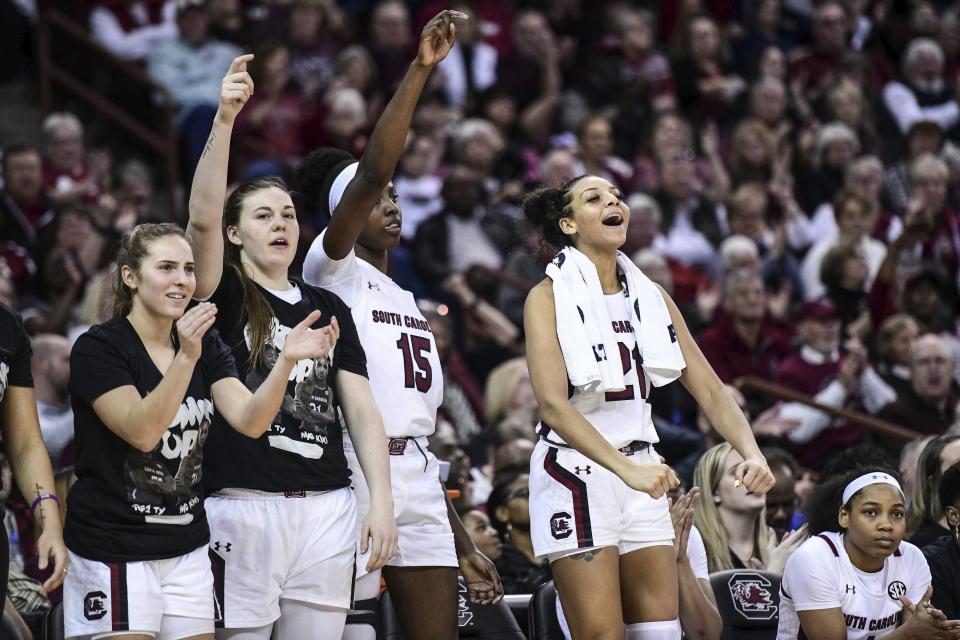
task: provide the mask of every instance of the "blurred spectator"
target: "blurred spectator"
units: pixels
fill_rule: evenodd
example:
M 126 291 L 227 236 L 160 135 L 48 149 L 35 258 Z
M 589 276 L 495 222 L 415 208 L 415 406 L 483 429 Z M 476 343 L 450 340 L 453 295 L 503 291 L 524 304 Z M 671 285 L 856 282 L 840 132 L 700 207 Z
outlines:
M 399 170 L 394 179 L 399 204 L 403 213 L 402 236 L 409 241 L 413 240 L 416 230 L 422 222 L 440 211 L 444 205 L 441 195 L 443 180 L 437 173 L 441 150 L 436 140 L 425 135 L 415 135 L 399 163 Z
M 960 268 L 960 214 L 949 207 L 946 199 L 949 171 L 945 161 L 926 153 L 914 160 L 910 167 L 911 195 L 911 205 L 905 220 L 904 226 L 909 226 L 908 221 L 916 225 L 925 232 L 925 237 L 912 247 L 912 251 L 903 257 L 912 257 L 915 265 L 918 259 L 935 261 L 953 275 L 952 282 L 956 282 L 955 276 Z
M 702 536 L 707 553 L 708 565 L 711 572 L 737 568 L 761 569 L 781 574 L 790 553 L 806 539 L 805 527 L 796 530 L 778 541 L 776 532 L 769 528 L 766 522 L 765 496 L 748 492 L 742 484 L 734 482 L 735 469 L 744 459 L 728 442 L 710 448 L 700 460 L 694 473 L 694 483 L 703 494 L 696 512 L 695 523 Z
M 769 48 L 788 49 L 793 44 L 792 40 L 784 30 L 783 2 L 779 0 L 759 0 L 749 5 L 751 10 L 745 19 L 744 32 L 732 42 L 732 49 L 735 62 L 741 76 L 751 78 L 762 75 L 761 64 L 764 52 Z
M 321 109 L 318 108 L 319 122 L 312 119 L 305 125 L 304 148 L 323 146 L 331 146 L 346 150 L 356 157 L 361 156 L 366 144 L 366 138 L 368 118 L 368 105 L 361 91 L 351 86 L 338 86 L 334 86 L 326 95 Z
M 834 81 L 838 65 L 849 50 L 848 21 L 843 7 L 838 2 L 824 2 L 818 6 L 814 14 L 813 29 L 813 41 L 811 45 L 791 50 L 789 65 L 789 77 L 796 80 L 799 91 L 804 98 L 811 102 L 815 101 L 827 87 Z
M 736 187 L 747 182 L 755 182 L 765 184 L 773 178 L 773 165 L 776 143 L 774 135 L 766 125 L 758 121 L 747 120 L 740 123 L 734 130 L 731 143 L 730 160 L 732 186 Z
M 801 268 L 805 295 L 808 300 L 822 297 L 826 292 L 826 288 L 820 277 L 821 266 L 826 253 L 841 241 L 851 242 L 858 246 L 866 263 L 867 269 L 867 286 L 873 280 L 886 254 L 886 245 L 870 236 L 875 226 L 877 214 L 876 201 L 867 200 L 858 193 L 851 191 L 842 191 L 835 200 L 832 209 L 836 218 L 837 234 L 823 237 L 812 246 L 805 257 Z
M 416 44 L 410 13 L 405 3 L 398 0 L 382 0 L 375 7 L 371 16 L 369 34 L 369 51 L 378 72 L 380 83 L 389 95 L 393 94 L 408 66 L 408 61 L 414 57 Z
M 147 59 L 147 68 L 152 79 L 166 88 L 171 94 L 178 109 L 176 123 L 185 158 L 184 175 L 191 176 L 206 142 L 219 99 L 221 82 L 233 59 L 241 54 L 241 50 L 231 44 L 214 40 L 209 35 L 208 0 L 177 0 L 177 23 L 179 35 L 163 42 L 152 50 Z
M 681 39 L 682 47 L 672 65 L 672 73 L 674 78 L 679 106 L 693 121 L 701 123 L 708 119 L 715 119 L 722 123 L 730 122 L 737 115 L 735 107 L 738 99 L 747 87 L 744 80 L 736 74 L 728 63 L 724 43 L 717 23 L 705 15 L 694 18 L 682 26 L 684 32 Z
M 472 509 L 463 514 L 462 521 L 467 531 L 478 550 L 495 563 L 503 556 L 503 544 L 500 539 L 497 530 L 493 527 L 487 514 L 478 509 Z
M 39 235 L 43 227 L 53 220 L 54 215 L 44 189 L 41 153 L 36 147 L 22 144 L 12 144 L 4 148 L 0 166 L 2 170 L 3 187 L 0 191 L 0 255 L 19 289 L 25 293 L 29 282 L 36 269 L 36 263 L 40 258 L 40 248 Z
M 960 465 L 954 464 L 944 471 L 938 487 L 940 505 L 944 512 L 944 519 L 952 535 L 945 535 L 927 545 L 922 549 L 931 571 L 931 586 L 934 590 L 931 600 L 931 605 L 941 610 L 948 619 L 955 619 L 960 613 L 960 539 L 957 534 L 960 529 Z
M 110 168 L 110 157 L 102 152 L 94 152 L 87 157 L 84 139 L 84 126 L 74 114 L 66 112 L 51 113 L 45 118 L 42 125 L 44 138 L 44 183 L 48 196 L 56 203 L 83 200 L 87 202 L 95 202 L 104 189 Z
M 280 43 L 270 43 L 260 47 L 248 68 L 257 89 L 237 119 L 237 133 L 258 163 L 270 163 L 260 170 L 270 174 L 283 175 L 298 164 L 305 152 L 303 132 L 306 107 L 304 99 L 294 84 L 289 49 Z
M 775 485 L 766 495 L 766 524 L 779 534 L 798 528 L 795 522 L 798 518 L 798 501 L 795 489 L 799 476 L 799 468 L 795 459 L 789 452 L 777 447 L 769 447 L 761 449 L 775 478 Z
M 577 134 L 578 146 L 578 156 L 575 171 L 577 175 L 584 174 L 602 177 L 623 190 L 627 189 L 632 181 L 633 171 L 629 164 L 620 158 L 613 155 L 613 131 L 610 123 L 605 117 L 598 115 L 592 115 L 586 117 L 579 125 Z
M 792 353 L 789 333 L 769 320 L 766 311 L 766 295 L 760 273 L 747 269 L 738 269 L 726 275 L 724 281 L 722 311 L 708 328 L 700 334 L 698 342 L 705 356 L 722 381 L 732 385 L 739 377 L 751 375 L 771 380 L 780 361 Z
M 522 9 L 515 14 L 512 27 L 512 45 L 508 53 L 500 57 L 498 61 L 497 74 L 498 82 L 516 97 L 519 110 L 523 111 L 537 100 L 542 91 L 544 79 L 556 71 L 558 53 L 553 32 L 543 13 L 534 9 Z
M 903 446 L 900 457 L 898 467 L 898 471 L 902 478 L 902 486 L 909 501 L 914 494 L 917 477 L 917 471 L 920 457 L 926 447 L 936 436 L 927 436 L 919 437 L 909 441 Z
M 288 49 L 290 57 L 290 72 L 305 99 L 310 100 L 322 95 L 333 81 L 338 47 L 337 37 L 343 29 L 343 15 L 334 0 L 297 0 L 291 4 L 288 15 L 287 28 L 281 39 Z
M 532 425 L 536 422 L 538 406 L 529 375 L 525 358 L 519 357 L 507 361 L 494 368 L 487 377 L 485 388 L 484 415 L 488 425 L 497 425 L 503 420 L 516 416 Z
M 919 337 L 912 345 L 910 355 L 910 367 L 911 387 L 907 392 L 885 406 L 877 413 L 877 417 L 925 434 L 942 435 L 956 420 L 956 406 L 958 398 L 955 355 L 948 344 L 939 335 L 927 334 Z
M 939 493 L 939 486 L 944 472 L 960 460 L 960 436 L 951 435 L 933 438 L 923 449 L 918 460 L 913 494 L 911 496 L 908 527 L 909 541 L 917 546 L 922 547 L 949 533 Z
M 175 20 L 176 5 L 174 0 L 101 0 L 96 2 L 89 19 L 91 32 L 95 40 L 121 60 L 142 61 L 162 42 L 178 35 Z
M 841 336 L 862 339 L 870 329 L 867 307 L 867 287 L 869 280 L 869 269 L 863 249 L 859 243 L 849 240 L 841 240 L 831 247 L 821 261 L 820 280 L 825 290 L 825 297 L 837 308 L 841 322 Z
M 800 205 L 806 210 L 813 210 L 823 202 L 831 202 L 843 186 L 847 168 L 860 151 L 860 142 L 855 132 L 845 124 L 835 121 L 824 126 L 817 132 L 810 162 L 804 165 L 798 175 L 797 193 L 800 197 Z
M 459 22 L 457 26 L 457 40 L 447 57 L 438 66 L 442 76 L 441 80 L 446 98 L 452 106 L 464 108 L 469 112 L 476 106 L 477 95 L 492 86 L 496 81 L 498 54 L 495 48 L 483 41 L 482 22 L 479 15 L 467 4 L 454 2 L 447 8 L 465 13 L 471 18 Z
M 884 173 L 883 165 L 877 157 L 868 155 L 856 158 L 844 170 L 843 191 L 855 194 L 870 203 L 876 225 L 867 232 L 885 244 L 890 239 L 900 234 L 902 230 L 902 224 L 899 218 L 884 210 L 881 201 L 881 191 Z M 839 233 L 834 202 L 840 193 L 835 198 L 819 204 L 811 217 L 809 232 L 811 238 L 820 241 L 838 237 Z
M 876 333 L 876 350 L 878 357 L 876 364 L 877 370 L 886 383 L 900 396 L 908 392 L 911 386 L 910 354 L 913 343 L 919 336 L 919 327 L 913 318 L 904 314 L 897 314 L 886 319 Z
M 904 155 L 898 156 L 883 176 L 883 190 L 884 204 L 898 215 L 903 215 L 908 209 L 911 191 L 911 166 L 916 159 L 925 154 L 939 154 L 944 146 L 945 136 L 939 125 L 933 122 L 921 120 L 911 125 L 905 136 Z M 896 234 L 886 237 L 891 240 Z
M 825 96 L 827 119 L 844 124 L 852 130 L 856 135 L 861 147 L 865 153 L 875 153 L 880 151 L 880 143 L 877 133 L 874 128 L 867 97 L 862 87 L 850 79 L 841 79 L 827 89 Z
M 64 459 L 64 452 L 71 443 L 74 437 L 73 412 L 69 400 L 67 385 L 69 381 L 71 344 L 66 338 L 52 334 L 40 334 L 31 339 L 33 350 L 32 364 L 40 426 L 44 442 L 50 455 L 54 472 L 73 463 L 73 459 Z
M 545 559 L 537 559 L 534 555 L 530 533 L 529 510 L 529 476 L 525 474 L 510 474 L 502 478 L 494 486 L 487 503 L 487 512 L 503 543 L 502 555 L 496 565 L 506 594 L 527 594 L 535 592 L 538 587 L 551 579 L 549 564 Z
M 800 342 L 799 350 L 779 364 L 775 381 L 812 397 L 817 402 L 827 406 L 856 409 L 864 406 L 870 412 L 874 412 L 895 398 L 895 394 L 870 367 L 863 347 L 855 343 L 847 343 L 848 351 L 841 359 L 841 323 L 838 309 L 830 301 L 818 300 L 805 303 L 799 313 L 797 332 Z M 813 469 L 821 469 L 833 451 L 853 446 L 862 438 L 859 427 L 844 420 L 837 419 L 799 403 L 788 403 L 780 410 L 782 416 L 799 420 L 801 424 L 787 434 L 788 441 L 797 449 L 797 459 L 800 464 Z
M 960 110 L 953 87 L 946 84 L 943 77 L 945 61 L 943 52 L 937 42 L 929 38 L 917 38 L 910 42 L 902 59 L 902 81 L 892 81 L 887 83 L 883 91 L 884 104 L 893 116 L 901 133 L 906 134 L 912 125 L 920 121 L 933 121 L 946 131 L 952 129 L 960 120 Z
M 783 141 L 793 126 L 787 116 L 787 108 L 788 104 L 786 88 L 782 80 L 771 77 L 762 77 L 752 85 L 750 95 L 750 115 L 753 119 L 762 124 L 772 133 L 776 141 Z
M 696 175 L 695 156 L 692 149 L 675 148 L 659 150 L 664 154 L 659 159 L 660 188 L 653 194 L 660 207 L 663 218 L 661 227 L 667 242 L 663 249 L 664 253 L 686 264 L 695 264 L 709 267 L 715 259 L 715 247 L 722 239 L 722 228 L 716 205 L 703 194 L 701 182 Z

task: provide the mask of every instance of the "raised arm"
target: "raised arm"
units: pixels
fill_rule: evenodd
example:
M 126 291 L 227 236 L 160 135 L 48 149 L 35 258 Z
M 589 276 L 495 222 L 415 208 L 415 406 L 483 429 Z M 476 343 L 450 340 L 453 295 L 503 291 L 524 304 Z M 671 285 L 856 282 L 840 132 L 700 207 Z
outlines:
M 667 305 L 673 325 L 676 331 L 683 356 L 687 366 L 681 375 L 680 380 L 704 411 L 711 424 L 745 459 L 737 468 L 737 480 L 744 483 L 748 490 L 758 493 L 766 493 L 773 485 L 773 478 L 765 459 L 760 451 L 750 426 L 739 407 L 710 365 L 691 335 L 681 314 L 669 295 L 657 284 Z
M 214 293 L 222 277 L 224 244 L 221 227 L 226 190 L 231 136 L 236 117 L 253 93 L 254 87 L 252 79 L 245 69 L 254 56 L 250 53 L 235 58 L 222 82 L 219 105 L 208 140 L 194 174 L 189 203 L 189 217 L 187 232 L 195 258 L 196 289 L 193 297 L 204 300 Z
M 342 198 L 334 211 L 323 241 L 323 249 L 330 258 L 339 260 L 348 255 L 365 227 L 370 213 L 392 177 L 403 148 L 412 117 L 423 88 L 434 66 L 444 59 L 454 44 L 456 30 L 452 20 L 468 18 L 465 14 L 456 11 L 444 10 L 433 18 L 423 29 L 417 58 L 412 62 L 400 85 L 375 126 L 354 177 L 345 190 Z
M 646 492 L 658 499 L 679 483 L 671 468 L 661 464 L 635 464 L 614 448 L 574 406 L 567 397 L 568 381 L 565 364 L 557 336 L 553 289 L 548 279 L 531 290 L 526 302 L 524 312 L 528 366 L 542 421 L 555 431 L 572 447 L 595 462 L 616 474 L 634 489 Z

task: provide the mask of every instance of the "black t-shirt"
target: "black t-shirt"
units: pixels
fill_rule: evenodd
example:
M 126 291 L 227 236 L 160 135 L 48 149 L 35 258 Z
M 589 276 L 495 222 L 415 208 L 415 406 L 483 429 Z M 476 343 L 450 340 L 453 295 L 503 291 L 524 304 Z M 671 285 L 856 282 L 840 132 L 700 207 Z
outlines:
M 69 494 L 64 539 L 69 549 L 83 557 L 104 562 L 123 562 L 170 558 L 187 553 L 209 542 L 209 530 L 203 506 L 201 471 L 204 441 L 208 436 L 214 413 L 211 386 L 220 379 L 238 376 L 231 352 L 213 329 L 202 340 L 202 352 L 177 415 L 153 451 L 145 453 L 116 436 L 98 417 L 91 404 L 105 393 L 126 385 L 134 386 L 144 398 L 164 379 L 133 327 L 125 317 L 95 326 L 79 337 L 72 350 L 69 389 L 72 398 L 77 444 L 76 481 Z
M 341 369 L 367 377 L 366 361 L 349 308 L 334 294 L 291 278 L 301 292 L 303 299 L 292 305 L 256 285 L 273 310 L 272 339 L 265 344 L 264 364 L 256 370 L 249 371 L 249 333 L 243 305 L 243 288 L 236 271 L 226 266 L 220 284 L 209 300 L 217 305 L 216 326 L 233 353 L 242 379 L 248 388 L 257 389 L 280 354 L 286 334 L 315 309 L 323 312 L 314 329 L 328 325 L 332 316 L 337 317 L 341 333 L 331 357 L 301 360 L 293 369 L 281 409 L 266 432 L 256 440 L 239 434 L 217 417 L 206 445 L 204 465 L 205 486 L 208 493 L 225 488 L 243 488 L 269 492 L 322 491 L 348 486 L 350 475 L 342 447 L 342 427 L 339 415 L 340 400 L 336 390 L 336 374 Z
M 30 342 L 19 315 L 7 306 L 0 304 L 0 405 L 4 400 L 9 386 L 33 388 L 33 383 L 31 368 L 32 351 Z M 2 478 L 0 478 L 0 488 L 2 488 Z
M 931 599 L 932 605 L 943 612 L 949 620 L 955 620 L 960 614 L 960 546 L 952 535 L 945 535 L 934 542 L 924 547 L 922 551 L 927 560 L 931 573 L 933 592 Z

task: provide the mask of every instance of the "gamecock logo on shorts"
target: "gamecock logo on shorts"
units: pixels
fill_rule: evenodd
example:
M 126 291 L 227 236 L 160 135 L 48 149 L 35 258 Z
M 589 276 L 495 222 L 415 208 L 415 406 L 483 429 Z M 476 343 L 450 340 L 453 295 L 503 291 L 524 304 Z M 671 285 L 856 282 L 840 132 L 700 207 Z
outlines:
M 104 617 L 107 613 L 107 609 L 106 605 L 107 597 L 105 593 L 101 591 L 93 591 L 87 593 L 84 599 L 84 615 L 87 620 L 98 620 Z
M 572 534 L 572 529 L 570 523 L 571 515 L 565 512 L 559 512 L 552 515 L 550 522 L 552 534 L 555 539 L 564 539 L 568 537 Z
M 772 585 L 770 581 L 761 575 L 752 573 L 735 573 L 728 582 L 729 590 L 734 606 L 741 615 L 750 620 L 770 620 L 778 614 L 778 607 L 774 600 L 770 589 Z

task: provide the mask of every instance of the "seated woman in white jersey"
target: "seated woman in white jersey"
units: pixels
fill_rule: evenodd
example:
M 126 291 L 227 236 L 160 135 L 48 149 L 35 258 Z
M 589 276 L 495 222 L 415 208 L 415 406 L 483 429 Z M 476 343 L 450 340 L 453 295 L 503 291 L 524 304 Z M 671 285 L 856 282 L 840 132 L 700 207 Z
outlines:
M 343 419 L 347 422 L 359 460 L 371 489 L 371 506 L 362 523 L 363 547 L 371 550 L 371 563 L 377 567 L 395 554 L 396 534 L 384 431 L 368 383 L 365 355 L 348 308 L 333 293 L 308 285 L 288 273 L 298 245 L 299 229 L 291 196 L 281 178 L 268 177 L 241 183 L 225 201 L 230 139 L 234 119 L 254 89 L 245 67 L 252 55 L 236 58 L 223 82 L 219 107 L 206 149 L 198 165 L 191 194 L 188 231 L 197 259 L 197 298 L 213 300 L 220 309 L 215 325 L 237 361 L 240 375 L 248 388 L 259 388 L 275 368 L 291 328 L 311 316 L 318 327 L 338 318 L 341 334 L 335 350 L 324 358 L 305 358 L 287 373 L 283 405 L 265 420 L 266 431 L 256 438 L 243 437 L 224 427 L 218 412 L 205 448 L 204 477 L 211 534 L 210 554 L 221 611 L 217 637 L 249 640 L 339 639 L 351 604 L 357 532 L 357 512 L 342 442 Z
M 523 212 L 550 245 L 562 249 L 547 269 L 548 277 L 529 292 L 524 311 L 530 374 L 540 407 L 539 441 L 531 461 L 531 527 L 536 555 L 548 558 L 574 639 L 625 637 L 657 640 L 680 637 L 677 566 L 666 493 L 679 482 L 671 469 L 662 463 L 653 446 L 658 440 L 647 399 L 651 384 L 662 385 L 679 378 L 718 430 L 745 458 L 736 471 L 738 481 L 751 491 L 764 494 L 774 481 L 745 418 L 696 345 L 674 303 L 617 249 L 625 242 L 630 213 L 621 192 L 604 178 L 583 175 L 558 188 L 542 188 L 526 198 Z
M 960 621 L 948 620 L 942 612 L 931 606 L 931 573 L 919 549 L 904 540 L 906 532 L 906 502 L 896 472 L 879 467 L 860 467 L 840 476 L 835 476 L 816 488 L 808 501 L 806 509 L 812 534 L 788 559 L 782 578 L 778 639 L 865 640 L 884 637 L 889 639 L 960 638 Z
M 95 326 L 78 338 L 71 355 L 70 388 L 77 431 L 77 480 L 70 490 L 65 535 L 72 565 L 64 587 L 65 636 L 69 638 L 103 637 L 213 638 L 215 613 L 214 580 L 207 548 L 210 535 L 201 492 L 202 458 L 216 407 L 230 427 L 246 438 L 258 438 L 281 405 L 288 375 L 301 358 L 326 358 L 339 337 L 336 322 L 317 330 L 309 329 L 320 313 L 313 312 L 291 330 L 270 374 L 254 394 L 239 381 L 233 356 L 213 328 L 218 307 L 204 302 L 185 312 L 195 290 L 194 257 L 182 229 L 172 224 L 145 224 L 135 228 L 124 237 L 117 260 L 116 302 L 113 320 Z
M 426 449 L 427 437 L 434 433 L 437 410 L 442 400 L 443 381 L 435 339 L 411 293 L 402 289 L 387 275 L 389 252 L 400 242 L 402 218 L 391 180 L 421 91 L 433 67 L 445 57 L 453 43 L 453 20 L 467 17 L 459 12 L 444 11 L 424 28 L 418 54 L 376 126 L 360 163 L 338 149 L 318 149 L 307 156 L 298 172 L 298 190 L 330 216 L 330 224 L 312 244 L 304 264 L 304 280 L 338 294 L 350 307 L 367 354 L 371 385 L 389 437 L 391 474 L 398 527 L 398 553 L 382 571 L 406 639 L 457 637 L 457 566 L 461 569 L 474 602 L 493 602 L 503 594 L 493 564 L 476 548 L 446 497 L 439 478 L 437 459 Z M 379 592 L 379 573 L 362 554 L 358 561 L 355 611 L 373 611 Z M 355 640 L 374 637 L 375 629 L 363 623 L 373 617 L 368 614 L 349 623 L 345 637 Z M 361 513 L 365 510 L 367 490 L 362 473 L 356 472 L 352 477 Z

